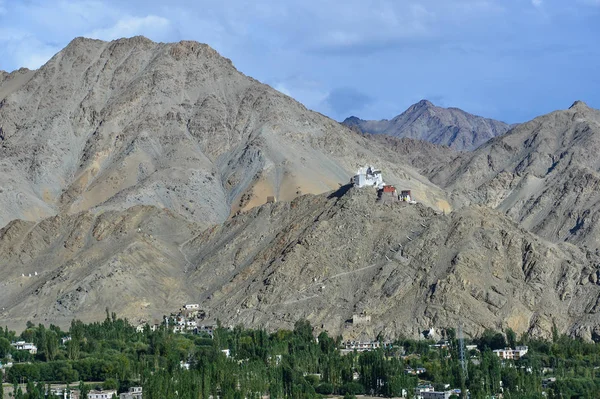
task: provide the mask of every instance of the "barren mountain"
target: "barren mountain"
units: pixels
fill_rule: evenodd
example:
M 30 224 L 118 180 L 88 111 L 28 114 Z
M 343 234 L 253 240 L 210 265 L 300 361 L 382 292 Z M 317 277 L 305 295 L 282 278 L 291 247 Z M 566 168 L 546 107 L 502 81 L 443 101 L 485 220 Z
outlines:
M 212 320 L 273 328 L 289 327 L 302 316 L 318 326 L 347 337 L 406 334 L 414 337 L 429 327 L 454 327 L 461 321 L 467 333 L 478 334 L 485 328 L 510 328 L 548 336 L 554 322 L 560 330 L 589 339 L 600 339 L 600 255 L 569 242 L 597 247 L 598 162 L 600 115 L 581 103 L 522 125 L 469 154 L 416 140 L 360 134 L 302 106 L 294 100 L 246 76 L 208 46 L 194 42 L 162 44 L 139 37 L 109 42 L 78 38 L 37 71 L 21 70 L 0 74 L 0 227 L 0 324 L 21 329 L 27 320 L 65 325 L 75 317 L 88 321 L 103 318 L 106 307 L 137 322 L 162 317 L 188 302 L 198 302 Z M 374 189 L 341 189 L 356 169 L 368 162 L 382 168 L 385 181 L 412 192 L 418 204 L 376 202 Z M 420 104 L 421 111 L 412 108 L 416 126 L 434 126 L 462 118 L 451 109 L 447 120 L 429 103 Z M 452 148 L 474 148 L 482 133 L 456 128 Z M 371 323 L 354 325 L 347 321 L 360 312 L 371 316 Z M 463 207 L 450 212 L 449 196 L 440 186 L 450 190 L 454 203 Z M 440 142 L 451 140 L 450 130 L 437 136 Z M 494 124 L 481 122 L 495 135 Z M 265 204 L 268 195 L 279 201 Z
M 185 302 L 198 302 L 213 320 L 272 328 L 291 327 L 299 317 L 305 317 L 318 326 L 347 337 L 403 334 L 417 336 L 421 330 L 433 327 L 455 327 L 460 320 L 469 334 L 478 334 L 485 328 L 513 327 L 517 332 L 528 331 L 537 335 L 550 335 L 553 321 L 563 331 L 590 339 L 599 323 L 598 257 L 569 244 L 552 244 L 534 236 L 498 212 L 476 205 L 445 216 L 421 205 L 376 203 L 373 189 L 351 189 L 346 193 L 302 196 L 290 202 L 263 205 L 198 234 L 198 225 L 187 223 L 173 213 L 150 207 L 135 207 L 123 212 L 90 213 L 53 217 L 38 223 L 15 221 L 0 231 L 0 251 L 4 254 L 0 263 L 0 303 L 4 304 L 0 325 L 22 326 L 26 320 L 67 324 L 73 316 L 93 321 L 103 317 L 106 307 L 134 320 L 151 320 L 178 308 Z M 371 317 L 371 323 L 356 326 L 346 321 L 363 312 Z
M 470 114 L 457 108 L 447 108 L 437 107 L 427 100 L 423 100 L 410 107 L 403 113 L 390 120 L 363 120 L 353 116 L 346 119 L 342 123 L 347 126 L 357 128 L 364 133 L 381 134 L 402 138 L 409 138 L 427 141 L 436 144 L 449 146 L 457 150 L 472 150 L 492 138 L 505 133 L 512 127 L 506 123 Z
M 35 221 L 53 215 L 73 214 L 86 210 L 123 210 L 136 205 L 151 205 L 172 210 L 183 217 L 208 225 L 223 222 L 231 213 L 264 203 L 268 195 L 288 201 L 301 193 L 321 193 L 344 185 L 359 166 L 372 162 L 385 169 L 390 181 L 415 189 L 421 201 L 435 206 L 446 194 L 410 168 L 382 162 L 378 149 L 370 149 L 366 140 L 320 114 L 310 111 L 294 100 L 238 72 L 231 63 L 206 45 L 194 42 L 156 43 L 142 37 L 109 42 L 77 38 L 37 71 L 18 70 L 0 79 L 0 124 L 3 130 L 0 154 L 0 227 L 16 218 Z
M 598 156 L 600 149 L 600 111 L 592 109 L 582 102 L 575 102 L 571 108 L 539 117 L 514 129 L 506 135 L 494 139 L 482 146 L 467 158 L 455 159 L 433 176 L 433 180 L 447 187 L 458 198 L 458 202 L 479 203 L 502 211 L 531 231 L 553 241 L 566 241 L 596 249 L 600 247 L 600 229 L 598 214 L 600 207 L 600 160 Z

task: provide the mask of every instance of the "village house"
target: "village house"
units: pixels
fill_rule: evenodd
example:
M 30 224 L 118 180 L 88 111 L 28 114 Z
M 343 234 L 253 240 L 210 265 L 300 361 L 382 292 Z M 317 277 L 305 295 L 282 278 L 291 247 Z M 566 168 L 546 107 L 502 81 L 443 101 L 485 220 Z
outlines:
M 46 391 L 46 395 L 53 398 L 74 399 L 80 399 L 80 391 L 77 389 L 67 389 L 62 387 L 58 387 L 52 388 Z
M 355 351 L 360 352 L 370 351 L 375 350 L 379 348 L 392 348 L 392 344 L 391 341 L 379 342 L 381 341 L 359 341 L 350 340 L 342 343 L 340 350 L 341 354 L 346 354 L 351 353 Z
M 88 394 L 87 398 L 90 399 L 110 399 L 117 395 L 117 391 L 115 390 L 91 390 Z
M 122 393 L 119 395 L 119 399 L 142 399 L 143 396 L 142 391 L 142 387 L 130 387 L 128 391 L 129 392 Z
M 453 395 L 460 396 L 460 390 L 449 390 L 445 391 L 430 391 L 421 393 L 421 399 L 448 399 Z
M 352 351 L 356 350 L 357 352 L 370 351 L 379 348 L 382 344 L 378 341 L 347 341 L 343 343 L 343 349 L 341 350 Z
M 430 347 L 441 349 L 447 349 L 449 346 L 449 342 L 446 340 L 441 340 L 436 343 L 437 344 L 430 345 Z
M 177 325 L 173 326 L 173 333 L 180 333 L 184 332 L 185 328 L 185 326 L 183 325 Z
M 385 185 L 380 189 L 378 191 L 378 200 L 384 202 L 384 203 L 389 202 L 394 202 L 398 200 L 399 198 L 397 191 L 395 187 L 391 185 Z
M 200 312 L 200 305 L 198 304 L 185 304 L 181 309 L 179 316 L 190 317 L 197 317 L 199 312 Z
M 410 190 L 402 190 L 399 198 L 401 201 L 410 202 L 411 202 L 412 199 Z
M 24 341 L 20 341 L 10 344 L 18 350 L 23 350 L 27 351 L 31 354 L 36 354 L 37 352 L 37 347 L 32 343 L 28 343 Z
M 419 384 L 415 389 L 415 398 L 418 399 L 422 399 L 422 394 L 435 391 L 433 385 L 431 384 Z
M 495 350 L 492 352 L 500 358 L 504 360 L 517 360 L 523 357 L 528 351 L 528 346 L 518 346 L 514 349 L 508 348 Z
M 212 338 L 214 334 L 213 332 L 214 330 L 214 326 L 210 325 L 202 325 L 198 327 L 197 332 L 200 333 L 205 333 L 209 335 Z
M 187 320 L 186 323 L 186 329 L 188 330 L 192 330 L 196 329 L 197 325 L 197 322 L 194 320 Z

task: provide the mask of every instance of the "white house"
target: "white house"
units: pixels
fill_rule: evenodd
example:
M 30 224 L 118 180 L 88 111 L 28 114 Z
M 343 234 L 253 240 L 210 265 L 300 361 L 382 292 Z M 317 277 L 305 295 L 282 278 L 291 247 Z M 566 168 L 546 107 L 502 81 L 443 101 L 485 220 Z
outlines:
M 32 343 L 28 343 L 24 341 L 20 341 L 10 344 L 18 350 L 25 350 L 32 354 L 36 354 L 37 352 L 37 347 Z
M 75 389 L 71 389 L 67 390 L 66 388 L 58 387 L 54 388 L 50 388 L 50 391 L 46 391 L 46 395 L 55 399 L 59 398 L 66 399 L 78 399 L 79 397 L 79 390 Z
M 142 387 L 130 387 L 127 393 L 122 393 L 119 395 L 119 399 L 142 399 L 143 395 L 142 391 Z
M 192 330 L 197 327 L 197 322 L 194 320 L 187 320 L 186 323 L 186 327 L 188 330 Z
M 426 392 L 422 392 L 420 396 L 421 396 L 421 399 L 448 399 L 455 393 L 452 391 L 430 391 Z
M 117 395 L 117 391 L 115 390 L 92 390 L 88 393 L 87 398 L 90 399 L 110 399 Z
M 493 352 L 500 358 L 504 360 L 517 360 L 524 356 L 528 351 L 528 346 L 518 346 L 514 349 L 509 348 L 494 350 Z
M 415 398 L 420 399 L 424 398 L 421 396 L 425 393 L 433 392 L 435 391 L 433 385 L 429 384 L 420 384 L 422 385 L 418 385 L 415 389 Z
M 183 307 L 184 309 L 189 310 L 197 310 L 201 307 L 200 306 L 199 304 L 185 304 Z
M 347 341 L 343 343 L 343 350 L 352 351 L 356 350 L 358 352 L 369 351 L 374 350 L 381 347 L 381 343 L 378 341 Z

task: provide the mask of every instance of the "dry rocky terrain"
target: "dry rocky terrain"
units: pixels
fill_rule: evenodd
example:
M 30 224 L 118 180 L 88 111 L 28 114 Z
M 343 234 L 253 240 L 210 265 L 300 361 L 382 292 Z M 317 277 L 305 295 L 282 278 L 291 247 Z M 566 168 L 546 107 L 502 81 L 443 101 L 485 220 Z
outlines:
M 332 120 L 309 110 L 294 100 L 238 72 L 231 63 L 206 45 L 194 42 L 158 44 L 142 37 L 109 42 L 77 38 L 37 71 L 19 70 L 4 76 L 0 84 L 0 122 L 4 131 L 0 151 L 0 227 L 16 218 L 35 221 L 57 214 L 72 214 L 86 210 L 123 210 L 135 205 L 157 205 L 207 226 L 225 221 L 231 213 L 264 203 L 269 195 L 287 201 L 302 193 L 323 193 L 347 183 L 357 168 L 369 162 L 386 168 L 388 179 L 399 184 L 409 184 L 420 194 L 421 200 L 434 206 L 445 199 L 445 193 L 409 168 L 383 161 L 375 148 L 371 148 L 361 135 L 352 133 Z
M 20 330 L 27 320 L 66 325 L 75 317 L 90 321 L 103 318 L 106 307 L 137 322 L 157 318 L 193 301 L 199 303 L 212 320 L 270 328 L 290 327 L 302 316 L 317 326 L 347 337 L 417 335 L 430 327 L 456 327 L 460 321 L 469 335 L 506 327 L 548 337 L 554 323 L 563 332 L 589 339 L 600 339 L 600 301 L 597 206 L 599 112 L 582 104 L 535 119 L 485 143 L 471 153 L 416 140 L 358 133 L 306 108 L 289 97 L 238 72 L 230 62 L 206 45 L 193 42 L 162 44 L 138 37 L 109 42 L 78 38 L 37 71 L 0 72 L 0 323 Z M 382 168 L 386 182 L 411 191 L 418 204 L 377 202 L 374 188 L 356 189 L 345 186 L 358 167 L 369 163 Z M 502 131 L 499 126 L 471 124 L 476 134 L 462 130 L 455 148 L 470 148 Z M 418 118 L 424 125 L 440 123 L 427 103 Z M 371 323 L 354 325 L 347 321 L 360 312 L 371 316 Z M 265 204 L 268 195 L 278 202 Z
M 600 291 L 598 280 L 600 258 L 567 243 L 553 244 L 531 234 L 502 214 L 481 206 L 472 206 L 445 215 L 419 204 L 377 202 L 371 189 L 351 189 L 345 193 L 302 196 L 290 202 L 263 205 L 206 230 L 167 211 L 151 207 L 135 207 L 123 212 L 90 213 L 50 218 L 40 223 L 14 221 L 0 233 L 3 279 L 0 301 L 7 306 L 0 318 L 1 324 L 21 325 L 28 319 L 65 324 L 75 316 L 92 321 L 103 317 L 105 306 L 136 321 L 152 320 L 190 301 L 201 303 L 210 319 L 220 318 L 226 324 L 241 323 L 269 328 L 290 327 L 300 317 L 305 317 L 319 327 L 350 337 L 371 336 L 383 331 L 388 337 L 406 334 L 413 336 L 432 326 L 456 326 L 460 319 L 470 334 L 481 333 L 484 328 L 512 328 L 518 332 L 529 331 L 538 335 L 548 335 L 554 322 L 560 329 L 589 339 L 597 333 Z M 372 317 L 370 324 L 354 325 L 346 321 L 363 312 Z M 7 266 L 20 263 L 19 269 Z
M 446 166 L 429 175 L 433 181 L 446 188 L 454 198 L 455 203 L 477 203 L 502 211 L 529 230 L 555 242 L 570 242 L 594 250 L 600 248 L 600 229 L 598 213 L 600 209 L 600 160 L 597 155 L 600 151 L 600 111 L 588 107 L 585 103 L 578 101 L 570 108 L 539 117 L 514 129 L 506 135 L 495 138 L 472 153 L 451 160 Z

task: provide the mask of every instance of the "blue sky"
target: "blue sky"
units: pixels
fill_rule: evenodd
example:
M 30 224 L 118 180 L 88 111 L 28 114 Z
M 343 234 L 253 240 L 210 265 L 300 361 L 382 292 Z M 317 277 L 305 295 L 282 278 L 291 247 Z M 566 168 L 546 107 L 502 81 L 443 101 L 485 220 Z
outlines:
M 521 122 L 556 109 L 565 109 L 578 99 L 600 109 L 600 0 L 227 0 L 161 0 L 0 0 L 0 69 L 10 71 L 21 67 L 38 68 L 77 35 L 108 40 L 142 34 L 156 41 L 196 40 L 208 44 L 233 61 L 238 69 L 301 101 L 308 107 L 338 120 L 353 115 L 366 119 L 391 118 L 425 97 L 437 105 L 459 107 L 469 112 L 510 122 Z

